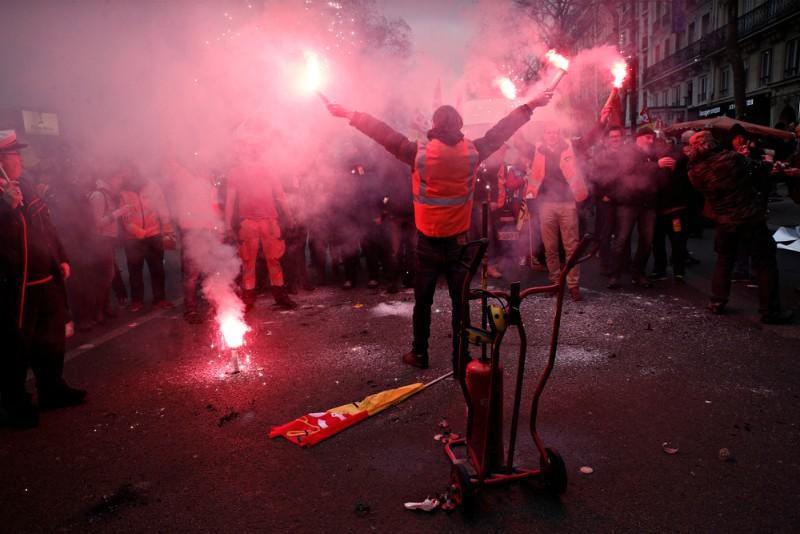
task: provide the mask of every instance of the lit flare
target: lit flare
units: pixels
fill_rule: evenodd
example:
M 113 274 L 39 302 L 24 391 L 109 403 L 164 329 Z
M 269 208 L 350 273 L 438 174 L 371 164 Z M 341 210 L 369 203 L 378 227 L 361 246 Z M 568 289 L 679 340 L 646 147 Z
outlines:
M 513 82 L 507 77 L 499 77 L 494 81 L 494 85 L 499 88 L 504 97 L 510 100 L 516 99 L 517 95 L 517 89 Z
M 222 317 L 220 321 L 220 329 L 226 346 L 235 350 L 244 344 L 244 336 L 250 329 L 242 319 L 234 315 L 230 314 Z
M 561 79 L 566 75 L 569 68 L 569 60 L 565 57 L 559 54 L 554 50 L 550 49 L 545 55 L 547 59 L 552 65 L 558 69 L 557 73 L 551 82 L 547 90 L 550 92 L 554 91 Z
M 627 64 L 624 62 L 615 62 L 611 68 L 611 72 L 614 78 L 613 80 L 612 87 L 618 89 L 622 88 L 622 86 L 627 76 Z

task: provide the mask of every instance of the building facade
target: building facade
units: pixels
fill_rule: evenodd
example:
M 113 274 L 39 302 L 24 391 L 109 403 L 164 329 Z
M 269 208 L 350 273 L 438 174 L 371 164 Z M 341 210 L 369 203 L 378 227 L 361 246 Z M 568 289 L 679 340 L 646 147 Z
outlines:
M 646 105 L 650 121 L 665 126 L 678 122 L 726 115 L 735 116 L 733 71 L 728 55 L 728 4 L 721 0 L 652 0 L 639 4 L 640 68 L 640 101 Z M 800 0 L 738 0 L 738 17 L 736 21 L 737 41 L 744 64 L 744 85 L 746 97 L 746 120 L 768 126 L 796 122 L 800 111 Z

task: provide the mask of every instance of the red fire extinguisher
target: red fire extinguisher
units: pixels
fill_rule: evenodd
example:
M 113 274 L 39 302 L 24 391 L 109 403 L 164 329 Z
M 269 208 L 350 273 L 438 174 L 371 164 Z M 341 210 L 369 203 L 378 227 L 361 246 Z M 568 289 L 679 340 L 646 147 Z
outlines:
M 465 377 L 467 389 L 473 406 L 473 420 L 468 440 L 479 459 L 486 457 L 486 465 L 489 471 L 502 465 L 503 460 L 502 403 L 502 376 L 503 370 L 502 363 L 498 362 L 498 370 L 497 384 L 490 400 L 491 370 L 490 359 L 476 359 L 467 364 Z M 486 444 L 487 453 L 484 457 L 484 444 Z

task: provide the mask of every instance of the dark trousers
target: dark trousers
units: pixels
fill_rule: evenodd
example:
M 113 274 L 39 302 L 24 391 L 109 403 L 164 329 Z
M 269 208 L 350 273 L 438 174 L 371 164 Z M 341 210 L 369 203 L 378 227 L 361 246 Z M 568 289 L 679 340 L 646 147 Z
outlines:
M 388 215 L 384 223 L 388 230 L 389 251 L 385 268 L 388 277 L 392 283 L 399 284 L 402 277 L 407 273 L 409 280 L 413 280 L 416 266 L 415 251 L 417 244 L 417 237 L 418 233 L 414 225 L 413 216 Z
M 181 259 L 182 285 L 184 300 L 184 305 L 186 312 L 193 312 L 197 311 L 198 302 L 197 297 L 198 285 L 201 279 L 201 271 L 196 261 L 194 261 L 188 253 L 188 249 L 203 250 L 198 246 L 193 243 L 214 243 L 217 239 L 211 236 L 211 231 L 200 229 L 181 229 Z
M 125 244 L 125 250 L 129 274 L 131 291 L 131 302 L 138 303 L 143 302 L 144 292 L 143 272 L 145 261 L 150 273 L 153 296 L 153 302 L 157 303 L 165 299 L 165 281 L 163 240 L 161 235 L 139 239 L 126 239 Z
M 657 216 L 653 244 L 654 267 L 652 272 L 659 273 L 666 273 L 667 260 L 666 239 L 669 238 L 671 248 L 673 276 L 684 276 L 687 253 L 688 223 L 688 210 L 679 210 L 674 212 Z
M 101 318 L 108 307 L 111 289 L 115 271 L 114 245 L 117 238 L 110 237 L 96 236 L 93 243 L 92 248 L 91 270 L 93 281 L 92 293 L 91 294 L 92 314 L 91 319 Z
M 5 406 L 12 406 L 26 396 L 25 384 L 29 364 L 33 371 L 36 381 L 36 386 L 40 394 L 53 392 L 63 387 L 62 376 L 65 350 L 66 297 L 62 283 L 54 281 L 26 287 L 23 319 L 21 329 L 18 323 L 3 320 L 3 353 L 0 359 L 0 389 Z
M 600 245 L 599 250 L 599 255 L 601 262 L 601 269 L 604 274 L 611 272 L 613 264 L 611 251 L 612 237 L 615 228 L 616 208 L 614 204 L 610 202 L 605 202 L 598 198 L 596 203 L 595 224 L 595 232 Z
M 612 276 L 619 277 L 624 267 L 627 252 L 630 248 L 630 239 L 635 225 L 637 229 L 638 239 L 636 251 L 631 266 L 631 274 L 635 278 L 644 276 L 646 266 L 651 251 L 655 226 L 656 213 L 655 209 L 639 206 L 619 205 L 616 209 L 615 237 L 612 246 L 612 254 L 614 261 Z
M 759 285 L 759 310 L 761 315 L 780 312 L 779 287 L 779 277 L 776 256 L 776 245 L 764 221 L 735 225 L 717 225 L 715 240 L 716 263 L 712 277 L 712 302 L 726 303 L 730 294 L 732 274 L 739 246 L 743 247 L 751 257 Z
M 286 250 L 282 259 L 285 283 L 289 291 L 297 291 L 300 287 L 307 288 L 311 287 L 306 264 L 306 246 L 308 238 L 308 231 L 305 227 L 299 226 L 295 226 L 287 229 L 284 235 Z
M 443 238 L 433 238 L 418 232 L 416 256 L 416 276 L 414 289 L 415 299 L 413 314 L 413 334 L 412 351 L 422 354 L 427 354 L 430 331 L 431 309 L 438 279 L 442 273 L 446 277 L 452 308 L 451 325 L 452 329 L 453 357 L 457 357 L 459 344 L 458 332 L 461 318 L 461 301 L 464 280 L 467 274 L 467 269 L 460 261 L 462 249 L 466 242 L 466 234 Z

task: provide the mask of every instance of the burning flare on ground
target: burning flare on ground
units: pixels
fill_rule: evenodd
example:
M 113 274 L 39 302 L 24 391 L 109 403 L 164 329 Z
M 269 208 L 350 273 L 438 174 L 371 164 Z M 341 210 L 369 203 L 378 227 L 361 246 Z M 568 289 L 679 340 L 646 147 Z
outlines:
M 244 343 L 244 336 L 250 329 L 244 321 L 234 313 L 222 313 L 219 319 L 221 333 L 226 347 L 233 349 L 239 349 Z
M 611 68 L 611 72 L 614 78 L 613 80 L 612 87 L 616 89 L 622 88 L 622 86 L 627 76 L 627 64 L 624 62 L 615 62 Z
M 512 80 L 507 77 L 499 77 L 494 81 L 493 85 L 499 88 L 504 97 L 510 100 L 516 99 L 517 95 L 517 89 Z
M 550 91 L 554 91 L 561 79 L 566 75 L 569 68 L 569 60 L 565 57 L 559 54 L 554 50 L 550 49 L 545 55 L 547 59 L 552 65 L 558 69 L 558 71 L 547 90 Z
M 231 374 L 238 374 L 240 370 L 238 351 L 244 344 L 244 336 L 250 329 L 246 323 L 242 320 L 241 316 L 233 311 L 219 313 L 218 319 L 223 340 L 224 346 L 230 349 L 231 357 Z

